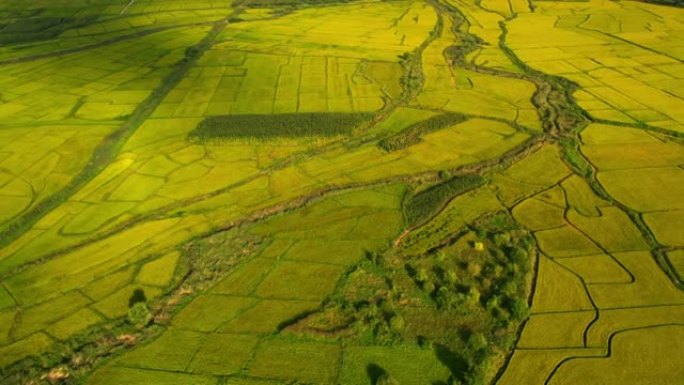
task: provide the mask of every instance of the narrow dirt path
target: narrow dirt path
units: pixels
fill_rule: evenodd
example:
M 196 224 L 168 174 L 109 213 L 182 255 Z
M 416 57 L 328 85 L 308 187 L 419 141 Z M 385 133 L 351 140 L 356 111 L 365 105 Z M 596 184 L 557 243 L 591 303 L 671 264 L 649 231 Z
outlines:
M 135 0 L 130 0 L 130 2 L 124 7 L 120 13 L 120 15 L 121 15 L 125 14 L 129 7 L 133 5 L 135 2 Z

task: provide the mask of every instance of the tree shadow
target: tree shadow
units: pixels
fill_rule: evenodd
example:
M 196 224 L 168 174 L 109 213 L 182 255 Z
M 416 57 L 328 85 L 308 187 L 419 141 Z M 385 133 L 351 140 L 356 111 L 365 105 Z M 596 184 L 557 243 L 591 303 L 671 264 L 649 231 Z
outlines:
M 133 292 L 130 298 L 129 299 L 128 304 L 129 308 L 136 304 L 136 303 L 143 302 L 147 302 L 147 299 L 143 289 L 139 288 L 138 288 L 133 291 Z
M 372 363 L 367 366 L 366 371 L 370 381 L 370 385 L 376 385 L 379 379 L 387 374 L 386 370 L 376 364 Z
M 435 355 L 442 364 L 448 368 L 454 378 L 460 381 L 463 381 L 469 367 L 468 361 L 461 355 L 452 351 L 446 346 L 439 344 L 434 344 Z

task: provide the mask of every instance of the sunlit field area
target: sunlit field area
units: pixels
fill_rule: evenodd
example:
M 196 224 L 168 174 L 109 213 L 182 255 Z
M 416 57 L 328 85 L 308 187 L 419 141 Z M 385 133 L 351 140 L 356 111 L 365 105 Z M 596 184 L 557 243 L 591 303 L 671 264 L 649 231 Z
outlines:
M 681 1 L 585 0 L 0 0 L 0 385 L 82 384 L 87 385 L 439 385 L 684 384 L 684 5 Z

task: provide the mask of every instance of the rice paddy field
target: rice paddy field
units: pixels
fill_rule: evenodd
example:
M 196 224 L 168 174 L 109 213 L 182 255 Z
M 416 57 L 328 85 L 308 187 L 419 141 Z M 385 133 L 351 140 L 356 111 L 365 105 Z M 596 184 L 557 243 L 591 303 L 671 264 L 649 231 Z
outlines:
M 680 1 L 376 0 L 4 0 L 0 2 L 0 385 L 84 384 L 89 385 L 269 385 L 288 384 L 355 385 L 684 384 L 684 5 Z

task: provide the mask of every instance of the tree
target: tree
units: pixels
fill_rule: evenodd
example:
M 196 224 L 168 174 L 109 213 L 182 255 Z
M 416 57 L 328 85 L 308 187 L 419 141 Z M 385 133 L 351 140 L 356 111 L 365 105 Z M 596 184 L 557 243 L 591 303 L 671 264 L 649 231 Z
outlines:
M 128 313 L 128 318 L 129 322 L 137 327 L 141 328 L 148 325 L 152 319 L 152 316 L 145 302 L 136 302 L 129 308 Z

